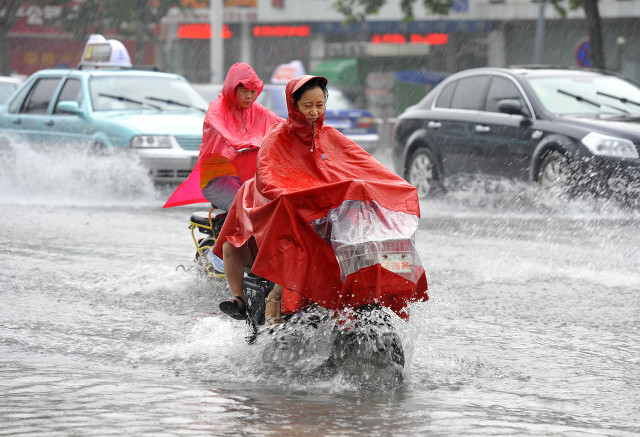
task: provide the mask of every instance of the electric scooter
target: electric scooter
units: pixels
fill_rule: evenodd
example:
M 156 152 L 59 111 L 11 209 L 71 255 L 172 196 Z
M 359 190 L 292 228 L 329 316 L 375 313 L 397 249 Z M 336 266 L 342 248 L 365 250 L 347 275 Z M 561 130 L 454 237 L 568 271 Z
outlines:
M 288 326 L 294 329 L 301 325 L 317 327 L 321 324 L 330 323 L 333 329 L 331 352 L 324 365 L 327 369 L 339 367 L 358 358 L 377 363 L 378 367 L 393 366 L 400 377 L 405 360 L 402 342 L 391 321 L 392 314 L 386 309 L 378 305 L 364 305 L 337 316 L 334 312 L 312 304 L 297 314 L 283 315 L 283 323 L 276 328 L 265 329 L 265 311 L 266 299 L 274 284 L 266 279 L 259 277 L 246 268 L 243 283 L 247 309 L 247 322 L 250 334 L 246 337 L 249 343 L 254 343 L 262 332 L 283 332 Z M 194 212 L 190 218 L 189 228 L 196 248 L 195 263 L 200 271 L 211 278 L 220 279 L 225 277 L 222 262 L 212 251 L 228 212 L 217 208 L 212 208 L 208 211 Z M 350 247 L 341 247 L 338 256 L 344 259 L 348 255 L 362 257 L 361 248 Z M 385 263 L 391 255 L 384 254 L 381 262 Z M 388 269 L 394 267 L 387 264 Z

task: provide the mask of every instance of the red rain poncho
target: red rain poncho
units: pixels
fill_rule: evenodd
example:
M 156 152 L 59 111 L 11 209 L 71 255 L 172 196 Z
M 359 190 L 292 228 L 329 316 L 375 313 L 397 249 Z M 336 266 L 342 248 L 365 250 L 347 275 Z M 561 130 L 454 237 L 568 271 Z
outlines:
M 263 106 L 255 102 L 247 109 L 242 109 L 236 104 L 235 90 L 240 83 L 250 90 L 257 90 L 259 95 L 263 87 L 263 83 L 252 68 L 247 63 L 236 63 L 229 69 L 219 98 L 210 103 L 203 125 L 203 137 L 198 161 L 188 178 L 177 188 L 164 205 L 164 208 L 201 202 L 208 202 L 203 196 L 201 190 L 215 177 L 228 175 L 238 176 L 242 182 L 254 177 L 257 152 L 264 136 L 272 124 L 283 121 L 283 119 Z M 240 152 L 239 150 L 248 148 L 253 150 Z
M 265 138 L 259 153 L 255 178 L 243 184 L 230 211 L 214 248 L 216 254 L 222 258 L 222 244 L 226 239 L 238 248 L 254 236 L 259 249 L 252 268 L 254 273 L 283 286 L 282 313 L 297 312 L 311 301 L 331 309 L 340 309 L 376 303 L 389 307 L 402 317 L 408 318 L 407 305 L 410 301 L 428 300 L 426 276 L 412 241 L 419 220 L 419 204 L 416 189 L 377 161 L 361 148 L 332 127 L 323 125 L 323 118 L 309 125 L 293 101 L 292 93 L 314 76 L 303 76 L 290 81 L 286 88 L 289 117 L 283 124 L 274 125 Z M 415 264 L 407 274 L 399 275 L 381 267 L 380 262 L 362 267 L 362 262 L 347 266 L 352 259 L 338 261 L 333 249 L 341 247 L 340 236 L 329 239 L 328 234 L 340 227 L 348 240 L 359 233 L 362 237 L 358 247 L 385 242 L 370 243 L 370 236 L 382 241 L 405 236 Z M 382 227 L 368 224 L 381 222 L 378 216 L 382 216 Z M 328 226 L 332 215 L 339 218 Z M 411 229 L 406 229 L 404 223 L 410 223 Z

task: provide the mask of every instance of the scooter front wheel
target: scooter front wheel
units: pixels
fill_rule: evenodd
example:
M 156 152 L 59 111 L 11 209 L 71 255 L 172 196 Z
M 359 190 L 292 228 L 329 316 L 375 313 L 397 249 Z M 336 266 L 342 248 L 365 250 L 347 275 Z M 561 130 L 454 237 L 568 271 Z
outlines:
M 331 355 L 327 365 L 337 368 L 351 367 L 361 369 L 366 367 L 378 369 L 389 369 L 394 374 L 396 379 L 402 380 L 405 361 L 404 351 L 401 339 L 389 319 L 388 315 L 379 306 L 372 305 L 355 309 L 355 324 L 346 328 L 337 326 L 335 331 Z

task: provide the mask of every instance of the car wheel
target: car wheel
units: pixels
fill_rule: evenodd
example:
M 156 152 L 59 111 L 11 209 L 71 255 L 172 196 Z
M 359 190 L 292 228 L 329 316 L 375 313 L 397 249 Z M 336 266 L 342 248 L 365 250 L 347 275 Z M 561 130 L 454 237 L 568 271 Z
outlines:
M 426 148 L 419 148 L 414 152 L 409 161 L 407 172 L 407 181 L 418 189 L 418 194 L 419 198 L 425 198 L 433 194 L 440 186 L 438 179 L 437 171 L 435 165 L 435 159 L 431 151 Z
M 91 144 L 91 148 L 90 150 L 91 154 L 98 156 L 103 156 L 107 154 L 107 146 L 103 143 L 99 141 L 96 141 Z
M 557 151 L 551 151 L 544 156 L 540 165 L 538 176 L 538 181 L 543 190 L 554 191 L 561 193 L 569 193 L 570 172 L 568 158 L 563 154 Z

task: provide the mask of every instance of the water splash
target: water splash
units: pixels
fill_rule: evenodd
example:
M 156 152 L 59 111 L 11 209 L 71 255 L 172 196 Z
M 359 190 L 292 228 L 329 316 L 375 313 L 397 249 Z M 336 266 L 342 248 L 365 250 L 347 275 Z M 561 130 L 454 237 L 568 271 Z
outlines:
M 109 149 L 102 154 L 91 153 L 88 147 L 61 145 L 50 145 L 46 147 L 37 147 L 15 138 L 8 149 L 3 149 L 0 158 L 0 188 L 3 203 L 21 204 L 76 205 L 97 205 L 128 204 L 157 202 L 158 194 L 148 174 L 147 170 L 140 162 L 138 156 L 128 150 Z
M 438 197 L 423 200 L 423 212 L 438 211 L 442 214 L 454 214 L 458 215 L 467 213 L 485 215 L 493 215 L 497 212 L 513 215 L 521 214 L 529 217 L 533 215 L 566 217 L 605 216 L 618 217 L 622 215 L 640 218 L 640 205 L 632 199 L 621 199 L 599 195 L 586 194 L 569 196 L 543 190 L 538 185 L 526 182 L 480 176 L 465 178 L 458 178 L 449 185 L 446 193 Z
M 382 326 L 372 324 L 348 327 L 337 324 L 334 318 L 313 313 L 298 315 L 286 325 L 274 327 L 263 327 L 254 343 L 248 344 L 245 337 L 250 333 L 243 324 L 229 319 L 218 313 L 198 320 L 185 343 L 171 345 L 171 364 L 184 371 L 192 374 L 194 378 L 221 383 L 234 383 L 241 380 L 243 385 L 250 384 L 262 387 L 287 387 L 291 390 L 310 389 L 339 394 L 396 389 L 404 384 L 404 368 L 391 361 L 391 350 L 380 346 L 392 334 L 400 347 L 410 341 L 405 337 L 407 324 L 400 320 L 394 320 L 392 325 Z M 168 356 L 164 350 L 160 355 Z M 396 330 L 396 322 L 401 328 Z

